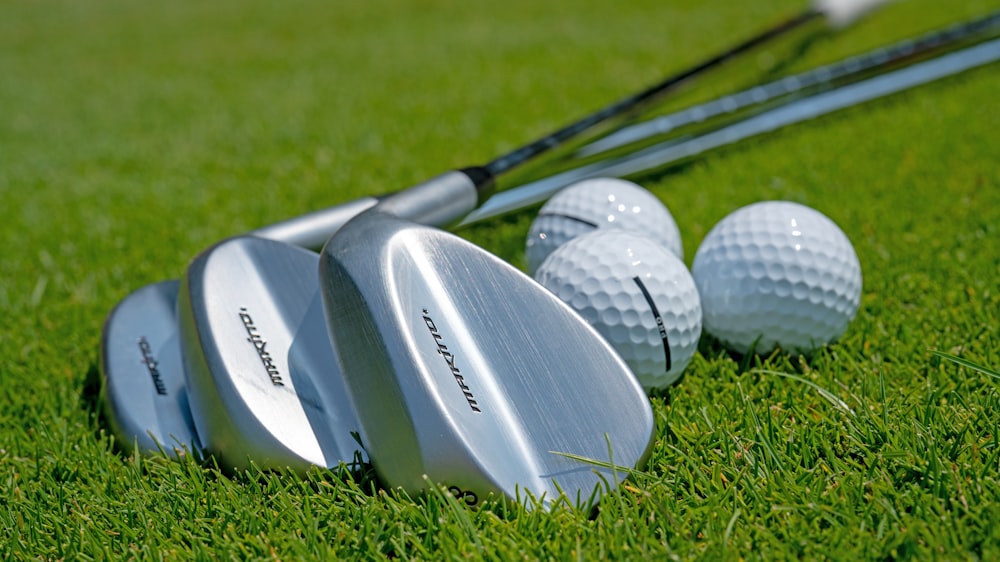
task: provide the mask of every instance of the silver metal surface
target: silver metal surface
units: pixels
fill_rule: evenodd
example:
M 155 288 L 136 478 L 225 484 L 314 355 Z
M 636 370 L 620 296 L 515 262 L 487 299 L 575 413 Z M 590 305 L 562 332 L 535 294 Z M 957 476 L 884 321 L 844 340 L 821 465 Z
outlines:
M 352 434 L 357 431 L 356 414 L 348 399 L 325 328 L 317 280 L 318 255 L 313 252 L 271 240 L 247 236 L 226 240 L 200 255 L 190 266 L 181 287 L 178 305 L 182 355 L 187 376 L 192 417 L 203 444 L 225 470 L 246 468 L 251 460 L 261 467 L 288 467 L 302 472 L 310 466 L 330 467 L 354 461 L 358 445 Z
M 147 286 L 132 293 L 114 308 L 105 321 L 101 344 L 101 371 L 105 374 L 104 395 L 105 411 L 119 443 L 128 450 L 145 453 L 163 450 L 171 453 L 184 454 L 201 450 L 201 445 L 189 414 L 175 314 L 179 281 L 166 281 Z
M 458 171 L 451 171 L 439 175 L 405 190 L 384 198 L 378 205 L 380 209 L 427 225 L 444 226 L 451 225 L 468 215 L 479 204 L 477 186 L 465 173 Z
M 520 271 L 483 250 L 452 235 L 372 210 L 349 222 L 323 249 L 320 268 L 321 286 L 329 330 L 343 368 L 343 375 L 360 418 L 363 440 L 378 474 L 388 485 L 416 493 L 426 489 L 425 477 L 448 488 L 471 506 L 492 493 L 514 498 L 530 493 L 553 501 L 563 491 L 572 502 L 584 503 L 605 485 L 613 487 L 627 475 L 564 456 L 576 455 L 630 469 L 645 462 L 655 426 L 649 401 L 627 367 L 606 342 L 572 310 Z
M 305 248 L 320 250 L 331 234 L 356 215 L 373 206 L 380 200 L 376 197 L 363 197 L 359 199 L 283 221 L 254 230 L 250 234 L 263 238 L 280 241 Z

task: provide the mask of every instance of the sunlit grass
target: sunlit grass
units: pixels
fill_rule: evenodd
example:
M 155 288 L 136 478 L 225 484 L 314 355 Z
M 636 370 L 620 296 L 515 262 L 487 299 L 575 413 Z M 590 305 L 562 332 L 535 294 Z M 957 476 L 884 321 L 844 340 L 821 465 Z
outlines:
M 7 3 L 0 18 L 0 225 L 5 249 L 0 265 L 0 526 L 2 559 L 600 559 L 995 559 L 1000 556 L 1000 391 L 1000 229 L 1000 176 L 995 149 L 1000 123 L 995 66 L 770 135 L 640 179 L 670 207 L 682 231 L 687 262 L 714 223 L 741 205 L 765 199 L 792 199 L 823 211 L 850 236 L 863 267 L 864 289 L 859 315 L 839 342 L 805 359 L 781 354 L 737 357 L 706 339 L 679 385 L 651 397 L 658 430 L 647 466 L 618 473 L 621 485 L 592 512 L 560 505 L 549 513 L 495 500 L 471 511 L 439 489 L 417 499 L 345 470 L 222 474 L 211 461 L 121 456 L 100 413 L 97 350 L 103 318 L 120 298 L 144 284 L 180 275 L 192 255 L 225 236 L 354 197 L 395 190 L 455 166 L 481 162 L 662 77 L 802 8 L 798 2 L 513 2 L 240 2 L 133 4 L 120 0 L 52 1 Z M 855 27 L 819 38 L 783 68 L 801 70 L 995 9 L 985 3 L 914 0 L 895 4 Z M 531 213 L 526 211 L 459 231 L 461 235 L 519 266 Z M 739 86 L 775 67 L 763 54 L 680 95 L 677 105 Z

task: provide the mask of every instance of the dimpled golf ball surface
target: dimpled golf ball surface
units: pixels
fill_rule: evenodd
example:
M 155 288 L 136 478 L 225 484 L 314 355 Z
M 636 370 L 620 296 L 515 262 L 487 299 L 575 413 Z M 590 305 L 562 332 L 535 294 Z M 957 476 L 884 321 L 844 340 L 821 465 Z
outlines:
M 645 389 L 663 388 L 675 382 L 690 362 L 700 339 L 702 316 L 699 297 L 692 277 L 680 258 L 657 243 L 637 233 L 618 229 L 601 229 L 575 238 L 553 251 L 535 273 L 535 279 L 573 308 L 613 346 L 627 363 Z
M 582 234 L 601 228 L 617 228 L 634 230 L 657 241 L 681 258 L 683 251 L 680 232 L 669 210 L 651 193 L 637 184 L 617 178 L 594 178 L 577 183 L 560 190 L 542 208 L 530 228 L 526 243 L 526 262 L 529 273 L 533 273 L 551 252 L 561 245 Z
M 777 346 L 792 353 L 807 353 L 840 337 L 858 310 L 862 283 L 860 263 L 848 238 L 834 222 L 818 211 L 793 202 L 771 201 L 749 205 L 728 215 L 711 230 L 698 249 L 692 270 L 702 301 L 705 331 L 717 338 L 733 351 L 767 353 Z

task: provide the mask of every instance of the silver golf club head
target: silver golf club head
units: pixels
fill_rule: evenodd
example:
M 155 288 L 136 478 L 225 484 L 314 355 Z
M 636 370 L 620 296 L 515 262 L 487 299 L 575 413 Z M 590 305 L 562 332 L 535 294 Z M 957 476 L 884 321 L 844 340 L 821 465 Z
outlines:
M 244 469 L 252 462 L 264 467 L 288 467 L 301 472 L 312 466 L 332 467 L 358 459 L 357 418 L 341 376 L 335 370 L 338 363 L 326 331 L 316 272 L 319 257 L 316 253 L 287 244 L 251 236 L 228 239 L 198 256 L 190 265 L 181 285 L 178 303 L 182 355 L 187 376 L 192 417 L 203 444 L 224 470 Z
M 160 451 L 175 454 L 200 451 L 201 443 L 189 409 L 184 369 L 181 354 L 176 305 L 180 281 L 172 280 L 146 286 L 128 295 L 110 312 L 104 323 L 99 359 L 103 382 L 103 400 L 106 417 L 120 444 L 127 450 L 142 453 L 156 453 Z M 365 197 L 357 200 L 274 224 L 254 231 L 257 236 L 319 249 L 329 236 L 350 218 L 375 204 L 378 198 Z
M 599 496 L 604 486 L 615 486 L 633 467 L 645 463 L 655 427 L 650 402 L 626 365 L 601 336 L 565 304 L 519 270 L 457 236 L 396 217 L 414 206 L 405 198 L 422 195 L 413 188 L 400 199 L 394 197 L 351 220 L 325 245 L 320 262 L 321 288 L 330 336 L 341 362 L 342 374 L 359 416 L 362 440 L 382 481 L 415 494 L 427 489 L 427 480 L 445 486 L 471 506 L 492 494 L 511 499 L 544 498 L 544 506 L 562 496 L 581 504 Z M 430 194 L 442 201 L 460 197 L 461 185 L 453 195 Z M 597 463 L 614 463 L 616 471 Z
M 122 445 L 129 450 L 171 452 L 178 454 L 200 451 L 201 447 L 188 407 L 176 319 L 176 306 L 179 282 L 172 280 L 149 285 L 130 294 L 113 309 L 105 321 L 101 345 L 101 371 L 105 374 L 104 395 L 107 416 L 111 426 Z

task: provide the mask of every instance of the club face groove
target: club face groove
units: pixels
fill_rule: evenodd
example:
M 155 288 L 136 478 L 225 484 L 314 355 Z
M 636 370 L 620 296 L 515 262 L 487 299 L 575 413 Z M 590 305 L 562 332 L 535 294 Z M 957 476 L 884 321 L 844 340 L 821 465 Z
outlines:
M 606 470 L 566 455 L 572 455 L 631 469 L 645 461 L 654 431 L 650 402 L 618 355 L 574 312 L 523 273 L 481 249 L 448 233 L 371 211 L 353 220 L 327 243 L 320 261 L 321 290 L 331 337 L 343 367 L 342 375 L 358 411 L 362 437 L 378 474 L 388 484 L 416 494 L 426 489 L 426 479 L 454 490 L 465 500 L 496 494 L 512 499 L 529 495 L 553 500 L 563 493 L 570 499 L 590 497 L 596 489 L 619 480 Z
M 331 467 L 352 462 L 358 447 L 351 433 L 356 431 L 356 415 L 346 396 L 324 323 L 316 273 L 318 254 L 279 242 L 247 236 L 226 240 L 194 259 L 182 283 L 178 303 L 182 355 L 188 384 L 192 417 L 203 443 L 225 469 L 247 468 L 250 460 L 264 468 L 286 467 L 303 472 L 311 466 Z

